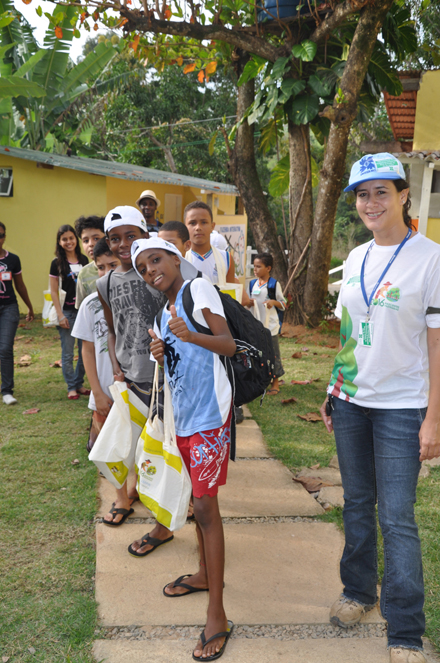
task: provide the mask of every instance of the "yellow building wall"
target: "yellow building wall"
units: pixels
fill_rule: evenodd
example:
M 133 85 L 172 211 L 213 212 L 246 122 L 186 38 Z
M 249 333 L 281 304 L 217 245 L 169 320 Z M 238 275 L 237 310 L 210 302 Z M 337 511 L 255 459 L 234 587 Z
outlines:
M 0 154 L 0 168 L 13 168 L 13 197 L 0 197 L 0 219 L 8 229 L 4 248 L 20 257 L 24 281 L 36 313 L 41 313 L 43 304 L 43 290 L 47 288 L 50 264 L 54 254 L 57 228 L 64 224 L 73 224 L 80 215 L 104 215 L 111 209 L 119 205 L 136 205 L 136 200 L 144 189 L 153 189 L 161 202 L 159 214 L 163 215 L 165 207 L 165 193 L 182 195 L 182 214 L 186 205 L 198 199 L 207 202 L 207 194 L 202 194 L 199 188 L 165 184 L 157 184 L 106 177 L 58 167 L 52 169 L 37 167 L 37 163 Z M 235 195 L 214 194 L 213 198 L 218 196 L 218 207 L 214 207 L 214 216 L 235 215 Z M 27 312 L 23 302 L 18 297 L 21 312 Z
M 440 218 L 428 218 L 427 232 L 426 236 L 430 239 L 440 244 Z
M 165 206 L 165 193 L 182 195 L 182 212 L 185 205 L 184 187 L 176 185 L 151 183 L 149 182 L 141 182 L 112 178 L 107 177 L 107 211 L 119 205 L 130 205 L 136 207 L 136 201 L 144 190 L 153 190 L 161 203 L 158 209 L 160 220 L 163 221 L 163 217 Z
M 41 313 L 43 304 L 43 290 L 47 288 L 50 264 L 54 256 L 57 229 L 64 224 L 73 224 L 78 217 L 84 214 L 104 215 L 107 209 L 105 177 L 57 167 L 53 169 L 38 168 L 35 162 L 0 155 L 0 167 L 13 168 L 13 197 L 0 197 L 0 219 L 6 226 L 7 230 L 4 248 L 20 257 L 24 281 L 36 313 Z M 18 296 L 21 312 L 27 311 L 24 304 Z
M 440 150 L 440 133 L 438 129 L 440 101 L 440 70 L 436 71 L 428 71 L 423 74 L 421 81 L 420 88 L 417 94 L 417 102 L 414 133 L 413 150 Z

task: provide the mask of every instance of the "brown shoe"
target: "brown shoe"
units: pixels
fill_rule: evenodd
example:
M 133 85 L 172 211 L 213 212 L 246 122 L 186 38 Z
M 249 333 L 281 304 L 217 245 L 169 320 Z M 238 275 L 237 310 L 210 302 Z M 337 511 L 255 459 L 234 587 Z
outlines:
M 424 655 L 421 651 L 398 647 L 393 647 L 389 649 L 390 659 L 390 663 L 426 663 L 426 659 Z
M 332 605 L 330 613 L 330 622 L 335 626 L 346 628 L 353 626 L 358 623 L 364 614 L 375 607 L 374 605 L 370 606 L 364 606 L 360 603 L 356 601 L 347 599 L 342 593 L 338 600 Z

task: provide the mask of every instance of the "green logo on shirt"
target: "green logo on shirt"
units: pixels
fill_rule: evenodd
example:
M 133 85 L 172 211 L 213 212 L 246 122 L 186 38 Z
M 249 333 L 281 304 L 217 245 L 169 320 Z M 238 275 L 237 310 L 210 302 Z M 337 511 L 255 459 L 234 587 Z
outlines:
M 386 294 L 386 299 L 393 302 L 397 302 L 400 298 L 400 290 L 398 287 L 394 287 L 389 289 Z

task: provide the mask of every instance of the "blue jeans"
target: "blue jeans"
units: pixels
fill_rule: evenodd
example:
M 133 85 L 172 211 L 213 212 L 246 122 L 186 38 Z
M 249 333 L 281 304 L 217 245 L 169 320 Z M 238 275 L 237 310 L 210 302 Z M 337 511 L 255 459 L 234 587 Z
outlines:
M 75 370 L 73 366 L 75 339 L 71 334 L 77 315 L 77 309 L 72 310 L 64 310 L 63 314 L 67 319 L 69 323 L 69 329 L 67 329 L 57 326 L 61 342 L 62 356 L 62 370 L 64 379 L 67 385 L 67 391 L 79 390 L 83 384 L 85 372 L 82 357 L 82 341 L 78 338 L 78 359 Z
M 343 515 L 345 530 L 345 546 L 340 565 L 341 579 L 344 586 L 343 595 L 367 606 L 375 604 L 377 597 L 377 538 L 375 504 L 377 499 L 379 521 L 384 541 L 385 568 L 381 590 L 380 608 L 383 616 L 387 621 L 388 645 L 421 650 L 425 623 L 423 608 L 424 602 L 424 590 L 421 549 L 414 513 L 418 476 L 420 468 L 418 434 L 427 409 L 368 409 L 334 397 L 334 409 L 332 417 L 345 500 Z
M 4 395 L 9 394 L 13 395 L 14 385 L 14 358 L 13 349 L 14 339 L 19 322 L 19 312 L 18 303 L 0 306 L 0 358 L 1 380 L 1 393 Z

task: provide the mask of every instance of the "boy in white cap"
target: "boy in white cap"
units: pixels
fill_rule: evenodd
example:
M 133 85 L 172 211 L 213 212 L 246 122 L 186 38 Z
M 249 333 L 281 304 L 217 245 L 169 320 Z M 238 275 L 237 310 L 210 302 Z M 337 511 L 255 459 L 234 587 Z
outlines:
M 162 224 L 156 219 L 156 212 L 161 203 L 161 202 L 156 196 L 154 190 L 145 190 L 140 195 L 136 203 L 140 209 L 147 223 L 147 232 L 157 232 Z
M 219 658 L 223 654 L 234 624 L 227 620 L 223 604 L 224 550 L 224 533 L 217 498 L 219 485 L 225 485 L 228 464 L 232 407 L 232 389 L 225 369 L 219 355 L 232 356 L 237 347 L 230 333 L 219 294 L 208 280 L 197 277 L 197 269 L 182 257 L 176 246 L 160 238 L 132 242 L 132 264 L 146 283 L 166 295 L 168 300 L 160 319 L 160 330 L 157 324 L 149 330 L 152 338 L 151 353 L 164 371 L 171 391 L 177 443 L 191 478 L 201 565 L 195 575 L 183 576 L 163 587 L 163 595 L 168 598 L 179 597 L 202 591 L 210 591 L 206 626 L 193 653 L 194 660 L 209 661 Z M 190 288 L 194 304 L 193 317 L 207 333 L 197 333 L 185 310 L 182 299 L 185 288 Z
M 150 404 L 154 367 L 149 350 L 151 340 L 148 331 L 164 302 L 164 298 L 160 293 L 149 286 L 138 276 L 131 263 L 131 246 L 134 241 L 142 239 L 146 234 L 146 221 L 138 209 L 128 206 L 120 206 L 110 211 L 105 218 L 104 227 L 108 245 L 113 254 L 120 262 L 120 266 L 97 281 L 97 289 L 108 327 L 108 347 L 115 380 L 126 381 L 128 385 L 147 406 Z M 137 557 L 146 556 L 159 546 L 173 538 L 169 530 L 157 523 L 153 531 L 129 546 L 129 553 Z M 129 486 L 127 492 L 126 483 L 122 489 L 117 490 L 117 498 L 113 508 L 105 517 L 104 523 L 116 525 L 124 519 L 119 509 L 127 510 L 137 498 L 135 486 Z

